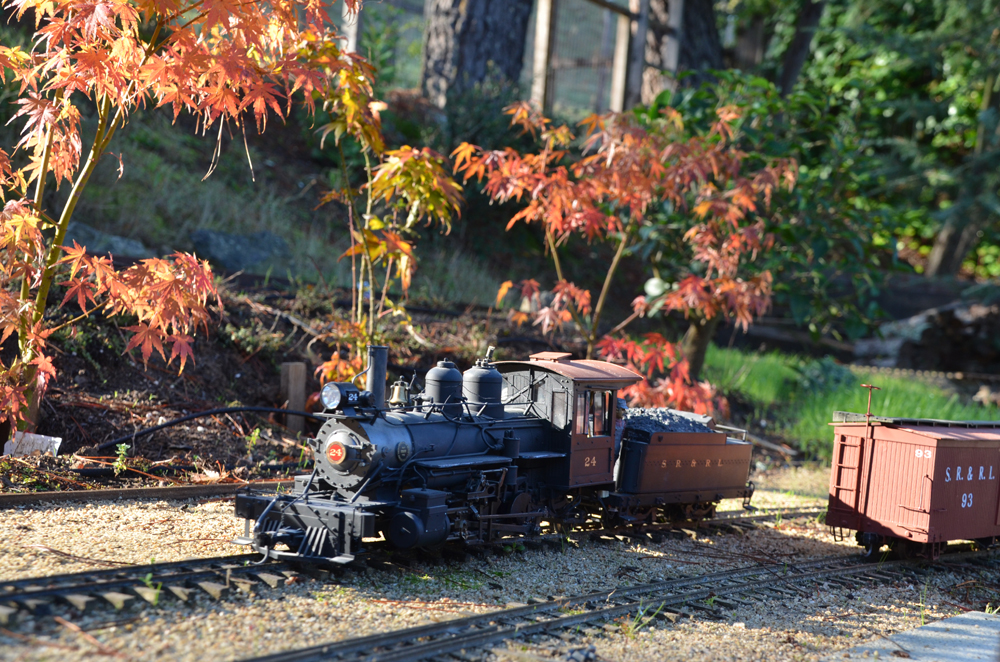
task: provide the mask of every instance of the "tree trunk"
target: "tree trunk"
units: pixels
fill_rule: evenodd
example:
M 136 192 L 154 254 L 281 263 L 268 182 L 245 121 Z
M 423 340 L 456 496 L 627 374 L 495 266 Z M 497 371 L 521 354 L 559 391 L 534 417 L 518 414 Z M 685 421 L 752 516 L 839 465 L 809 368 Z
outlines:
M 673 88 L 677 85 L 676 74 L 687 71 L 695 73 L 684 78 L 681 84 L 687 87 L 695 87 L 712 78 L 705 71 L 724 68 L 723 53 L 712 0 L 650 0 L 649 25 L 646 36 L 646 67 L 643 74 L 642 99 L 643 104 L 651 104 L 660 92 Z
M 975 147 L 971 158 L 971 166 L 964 179 L 960 197 L 954 206 L 944 226 L 935 238 L 925 274 L 929 276 L 958 275 L 965 257 L 975 244 L 979 232 L 988 223 L 990 214 L 975 201 L 975 197 L 983 190 L 985 174 L 991 169 L 991 164 L 982 158 L 987 128 L 984 121 L 986 111 L 990 109 L 993 89 L 996 79 L 995 74 L 990 73 L 985 78 Z
M 676 68 L 676 44 L 670 41 L 677 37 L 669 23 L 670 5 L 678 6 L 678 2 L 671 3 L 666 0 L 651 0 L 649 11 L 649 22 L 646 34 L 645 47 L 645 64 L 642 81 L 641 100 L 643 104 L 650 105 L 663 90 L 672 89 L 672 74 Z
M 979 232 L 987 222 L 986 215 L 978 204 L 974 203 L 964 212 L 960 209 L 951 215 L 935 239 L 925 272 L 926 276 L 954 276 L 959 273 L 965 258 L 975 245 Z
M 696 72 L 691 76 L 685 78 L 683 84 L 689 87 L 695 87 L 704 82 L 712 79 L 706 72 L 711 69 L 722 69 L 724 65 L 721 42 L 718 32 L 714 7 L 714 0 L 685 0 L 682 21 L 682 29 L 678 67 L 681 72 L 687 71 Z
M 798 19 L 794 36 L 784 55 L 779 87 L 783 96 L 789 94 L 796 82 L 810 53 L 812 39 L 824 11 L 825 0 L 804 0 Z
M 751 70 L 762 63 L 767 49 L 768 37 L 765 27 L 765 17 L 761 15 L 754 15 L 745 31 L 737 35 L 734 51 L 734 65 L 741 70 Z
M 709 319 L 698 317 L 692 318 L 691 323 L 682 340 L 682 350 L 689 363 L 689 375 L 692 382 L 696 382 L 704 365 L 708 347 L 721 320 L 721 316 L 716 315 Z
M 421 78 L 421 89 L 425 97 L 440 108 L 444 108 L 449 98 L 467 90 L 491 76 L 497 76 L 513 82 L 518 82 L 522 68 L 528 22 L 532 7 L 532 0 L 505 0 L 501 2 L 486 0 L 426 0 L 425 13 L 427 24 L 424 40 L 423 68 Z

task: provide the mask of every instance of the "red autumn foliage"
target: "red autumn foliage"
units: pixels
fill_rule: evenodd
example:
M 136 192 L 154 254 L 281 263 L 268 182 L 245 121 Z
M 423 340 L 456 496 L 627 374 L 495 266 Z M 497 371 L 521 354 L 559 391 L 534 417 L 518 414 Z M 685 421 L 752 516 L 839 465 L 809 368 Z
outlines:
M 728 401 L 707 381 L 696 382 L 690 378 L 688 361 L 680 356 L 676 346 L 657 333 L 648 333 L 639 341 L 630 338 L 605 336 L 597 342 L 601 355 L 608 360 L 623 364 L 644 376 L 644 380 L 623 390 L 622 395 L 627 398 L 632 406 L 643 407 L 668 407 L 708 415 L 719 413 L 724 416 L 729 415 Z
M 716 124 L 705 135 L 687 135 L 680 114 L 668 108 L 657 121 L 645 121 L 632 114 L 593 115 L 582 122 L 582 150 L 571 159 L 570 150 L 575 137 L 566 126 L 555 126 L 525 102 L 507 108 L 513 124 L 540 141 L 539 152 L 522 154 L 511 148 L 489 151 L 464 143 L 453 152 L 455 172 L 482 183 L 485 193 L 498 202 L 520 202 L 523 207 L 512 216 L 508 227 L 519 221 L 542 223 L 557 276 L 552 305 L 535 309 L 536 321 L 547 333 L 572 318 L 586 339 L 588 356 L 596 349 L 609 359 L 626 361 L 647 375 L 647 381 L 632 390 L 635 401 L 704 411 L 712 407 L 714 393 L 709 385 L 690 380 L 686 362 L 678 357 L 676 347 L 657 334 L 640 341 L 600 336 L 599 322 L 616 269 L 630 247 L 636 243 L 640 228 L 651 225 L 650 208 L 663 203 L 691 213 L 695 221 L 684 235 L 694 259 L 705 266 L 699 273 L 690 273 L 671 290 L 651 302 L 640 296 L 633 303 L 633 313 L 610 331 L 611 337 L 654 308 L 706 319 L 721 315 L 745 326 L 769 307 L 772 277 L 766 272 L 744 278 L 745 265 L 771 246 L 773 239 L 764 235 L 763 211 L 776 187 L 793 187 L 798 166 L 791 160 L 777 160 L 749 174 L 744 172 L 745 154 L 735 146 L 733 125 L 739 114 L 733 107 L 718 107 Z M 595 305 L 589 292 L 564 279 L 558 255 L 558 247 L 572 234 L 581 234 L 588 240 L 607 240 L 617 247 Z M 498 302 L 512 285 L 506 282 L 499 292 Z
M 312 114 L 320 104 L 335 118 L 321 132 L 352 135 L 379 152 L 383 150 L 378 103 L 372 97 L 373 68 L 362 57 L 341 51 L 330 17 L 341 10 L 334 1 L 233 2 L 229 0 L 12 0 L 6 5 L 18 19 L 33 15 L 36 29 L 30 50 L 0 44 L 0 80 L 10 76 L 20 87 L 14 121 L 23 122 L 20 141 L 11 148 L 0 148 L 0 200 L 6 203 L 0 218 L 0 338 L 18 337 L 18 354 L 9 364 L 0 364 L 0 420 L 11 419 L 20 427 L 29 427 L 47 383 L 56 377 L 45 344 L 53 331 L 45 316 L 49 292 L 60 271 L 70 270 L 64 304 L 74 300 L 85 312 L 136 316 L 127 348 L 139 348 L 145 362 L 154 350 L 170 362 L 177 357 L 181 370 L 191 356 L 191 333 L 207 323 L 207 303 L 216 293 L 208 265 L 189 255 L 175 254 L 166 259 L 144 260 L 128 269 L 116 270 L 109 259 L 87 255 L 83 246 L 62 247 L 67 227 L 96 164 L 106 154 L 113 135 L 133 113 L 145 108 L 170 107 L 175 118 L 184 110 L 196 116 L 200 131 L 227 124 L 245 132 L 247 122 L 262 132 L 270 115 L 286 118 L 295 98 Z M 72 186 L 59 213 L 43 208 L 47 181 Z M 81 136 L 81 106 L 96 109 L 96 129 L 86 149 Z M 360 0 L 344 0 L 351 11 L 360 10 Z

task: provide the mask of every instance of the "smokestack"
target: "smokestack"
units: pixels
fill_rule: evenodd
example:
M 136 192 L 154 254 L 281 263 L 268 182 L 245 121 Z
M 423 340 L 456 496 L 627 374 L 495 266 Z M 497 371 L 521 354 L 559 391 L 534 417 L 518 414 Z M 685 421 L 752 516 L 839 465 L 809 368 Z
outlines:
M 371 394 L 372 405 L 379 409 L 385 409 L 385 395 L 387 375 L 388 347 L 384 346 L 376 346 L 368 345 L 368 369 L 366 381 L 366 388 Z

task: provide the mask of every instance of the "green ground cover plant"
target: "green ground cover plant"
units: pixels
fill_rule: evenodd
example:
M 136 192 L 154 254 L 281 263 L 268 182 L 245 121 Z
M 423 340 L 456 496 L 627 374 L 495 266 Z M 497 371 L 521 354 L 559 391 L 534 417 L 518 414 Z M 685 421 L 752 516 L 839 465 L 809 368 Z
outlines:
M 832 431 L 829 425 L 834 411 L 865 412 L 869 392 L 859 386 L 863 383 L 873 384 L 883 389 L 874 393 L 871 413 L 882 416 L 960 420 L 1000 420 L 1000 409 L 972 403 L 946 384 L 881 373 L 869 368 L 841 365 L 829 358 L 814 360 L 777 352 L 757 353 L 712 346 L 706 357 L 705 374 L 724 394 L 737 396 L 754 407 L 747 424 L 767 420 L 770 434 L 776 434 L 811 457 L 829 461 L 832 447 Z

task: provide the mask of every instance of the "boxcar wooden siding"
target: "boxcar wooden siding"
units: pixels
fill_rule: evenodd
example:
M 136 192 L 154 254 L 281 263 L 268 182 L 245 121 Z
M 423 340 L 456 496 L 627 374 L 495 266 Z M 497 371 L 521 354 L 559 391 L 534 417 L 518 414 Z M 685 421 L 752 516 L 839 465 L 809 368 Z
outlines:
M 899 426 L 888 423 L 874 423 L 870 426 L 855 423 L 836 426 L 831 474 L 828 524 L 922 542 L 939 542 L 1000 536 L 1000 430 L 994 427 L 950 427 L 946 425 L 917 425 Z

